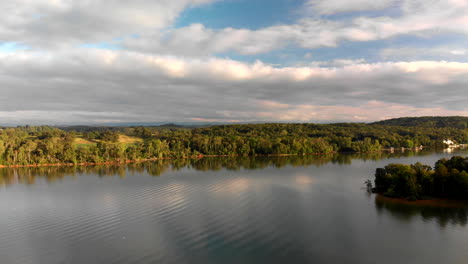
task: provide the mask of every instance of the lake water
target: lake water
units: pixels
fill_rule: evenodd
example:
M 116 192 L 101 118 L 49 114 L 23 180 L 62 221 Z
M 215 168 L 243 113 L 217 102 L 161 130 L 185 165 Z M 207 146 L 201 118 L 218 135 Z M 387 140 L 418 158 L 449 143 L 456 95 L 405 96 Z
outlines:
M 0 264 L 19 263 L 281 263 L 436 263 L 468 263 L 468 208 L 439 208 L 402 205 L 379 200 L 364 189 L 365 180 L 372 179 L 376 168 L 392 163 L 414 163 L 418 161 L 431 165 L 440 158 L 455 155 L 468 155 L 467 150 L 454 153 L 434 152 L 358 155 L 334 155 L 295 157 L 249 158 L 213 158 L 151 162 L 122 166 L 13 169 L 0 169 Z

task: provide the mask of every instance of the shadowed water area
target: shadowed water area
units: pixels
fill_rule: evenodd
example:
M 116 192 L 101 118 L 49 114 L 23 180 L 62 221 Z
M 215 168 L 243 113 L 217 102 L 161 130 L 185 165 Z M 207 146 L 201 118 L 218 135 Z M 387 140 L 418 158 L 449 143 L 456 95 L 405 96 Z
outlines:
M 440 158 L 456 155 L 468 155 L 468 151 L 446 152 L 423 151 L 399 153 L 377 153 L 358 155 L 341 154 L 313 156 L 205 158 L 196 160 L 165 160 L 124 165 L 79 167 L 56 167 L 0 169 L 0 263 L 274 263 L 466 263 L 468 256 L 468 206 L 449 206 L 403 204 L 368 194 L 364 187 L 365 180 L 372 179 L 376 168 L 392 163 L 410 163 L 420 162 L 431 165 Z

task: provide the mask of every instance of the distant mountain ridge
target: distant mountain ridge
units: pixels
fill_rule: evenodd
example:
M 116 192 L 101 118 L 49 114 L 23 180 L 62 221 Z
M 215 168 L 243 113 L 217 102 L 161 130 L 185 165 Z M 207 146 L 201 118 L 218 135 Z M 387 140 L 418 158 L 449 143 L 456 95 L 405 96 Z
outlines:
M 83 125 L 61 126 L 56 126 L 60 129 L 66 131 L 86 132 L 93 131 L 108 131 L 106 130 L 115 131 L 119 131 L 126 128 L 138 127 L 155 128 L 177 129 L 182 128 L 191 128 L 208 127 L 212 124 L 202 124 L 196 125 L 186 124 L 164 123 L 159 125 L 155 125 L 148 123 L 148 125 L 122 125 L 118 126 L 100 125 Z
M 46 126 L 55 127 L 67 131 L 73 130 L 79 132 L 94 131 L 117 130 L 121 130 L 122 128 L 137 127 L 162 128 L 176 129 L 179 128 L 197 128 L 217 126 L 234 125 L 276 124 L 316 124 L 327 125 L 350 126 L 354 124 L 380 125 L 387 126 L 418 127 L 443 128 L 449 128 L 468 129 L 468 116 L 425 116 L 421 117 L 403 117 L 384 120 L 369 123 L 341 122 L 337 123 L 331 122 L 326 123 L 320 122 L 279 122 L 267 121 L 263 122 L 259 121 L 253 122 L 226 123 L 218 122 L 208 123 L 186 122 L 142 122 L 106 124 L 74 125 L 43 125 Z M 2 124 L 0 128 L 15 127 L 20 127 L 23 125 L 12 125 Z
M 370 125 L 381 125 L 396 126 L 413 127 L 417 126 L 422 127 L 434 127 L 441 128 L 450 127 L 455 128 L 464 129 L 468 128 L 468 117 L 462 116 L 427 116 L 423 117 L 404 117 L 391 119 L 370 123 Z

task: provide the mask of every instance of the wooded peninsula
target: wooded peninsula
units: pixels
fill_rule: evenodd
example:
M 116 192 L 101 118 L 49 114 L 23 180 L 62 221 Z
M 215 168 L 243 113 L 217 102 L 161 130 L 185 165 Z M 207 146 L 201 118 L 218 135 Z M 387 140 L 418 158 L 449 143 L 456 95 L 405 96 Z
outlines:
M 382 168 L 376 169 L 375 178 L 375 187 L 373 191 L 389 197 L 404 198 L 411 200 L 427 199 L 432 197 L 458 199 L 468 200 L 468 157 L 455 156 L 450 159 L 441 159 L 436 162 L 434 168 L 430 166 L 418 163 L 412 165 L 398 164 L 390 164 Z
M 251 156 L 274 155 L 301 155 L 338 152 L 371 152 L 394 148 L 413 148 L 421 146 L 436 148 L 444 148 L 444 140 L 449 139 L 454 142 L 463 143 L 468 142 L 468 117 L 422 117 L 418 118 L 402 118 L 366 124 L 362 123 L 312 124 L 289 124 L 283 123 L 220 125 L 201 127 L 186 127 L 175 125 L 167 125 L 148 127 L 139 126 L 131 127 L 97 127 L 81 126 L 67 127 L 33 126 L 7 127 L 0 128 L 0 166 L 38 166 L 50 164 L 94 164 L 112 162 L 124 162 L 153 159 L 182 158 L 208 156 Z

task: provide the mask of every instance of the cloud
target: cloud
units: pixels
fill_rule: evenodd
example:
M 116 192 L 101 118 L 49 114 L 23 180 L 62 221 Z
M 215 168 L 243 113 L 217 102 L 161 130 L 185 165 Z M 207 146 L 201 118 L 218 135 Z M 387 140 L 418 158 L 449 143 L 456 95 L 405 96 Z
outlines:
M 466 115 L 468 111 L 466 110 L 459 111 L 455 110 L 449 110 L 439 107 L 434 108 L 428 107 L 424 107 L 420 108 L 412 106 L 371 100 L 366 102 L 359 106 L 333 105 L 326 105 L 326 106 L 306 104 L 302 105 L 291 105 L 287 108 L 275 109 L 267 108 L 268 111 L 254 111 L 250 112 L 242 111 L 238 113 L 224 113 L 230 116 L 237 115 L 243 116 L 251 121 L 260 120 L 270 121 L 299 122 L 309 122 L 313 120 L 316 122 L 328 122 L 332 121 L 337 122 L 343 121 L 348 122 L 352 121 L 357 122 L 368 122 L 378 120 L 394 118 L 404 116 L 428 116 L 438 115 L 447 116 Z
M 347 12 L 357 11 L 374 10 L 378 10 L 386 8 L 393 4 L 397 2 L 397 0 L 349 0 L 345 1 L 339 0 L 309 0 L 305 3 L 305 7 L 310 10 L 309 11 L 327 15 L 332 14 Z
M 127 38 L 122 42 L 122 46 L 129 50 L 135 50 L 153 53 L 177 54 L 193 56 L 208 55 L 230 51 L 234 51 L 241 54 L 250 55 L 269 52 L 283 47 L 291 43 L 304 45 L 308 47 L 331 46 L 335 46 L 337 40 L 332 32 L 339 27 L 336 23 L 328 21 L 320 21 L 304 20 L 294 25 L 281 25 L 255 30 L 227 28 L 219 30 L 210 29 L 200 24 L 193 24 L 189 26 L 161 32 L 154 32 L 147 35 L 143 35 L 139 38 Z M 304 38 L 307 33 L 310 37 Z
M 379 53 L 380 57 L 385 60 L 407 60 L 405 61 L 419 60 L 425 58 L 443 59 L 447 60 L 449 59 L 454 61 L 465 58 L 468 58 L 468 49 L 461 47 L 454 47 L 446 46 L 448 47 L 441 46 L 443 47 L 410 47 L 388 48 L 382 49 Z
M 345 39 L 357 39 L 362 38 L 362 33 L 347 31 L 341 33 L 343 25 L 340 23 L 326 20 L 308 19 L 303 19 L 292 25 L 278 25 L 255 30 L 228 28 L 217 30 L 210 29 L 200 24 L 193 24 L 189 26 L 161 32 L 154 32 L 147 35 L 143 35 L 139 38 L 126 38 L 121 44 L 126 49 L 154 53 L 177 54 L 191 56 L 203 56 L 232 51 L 245 55 L 252 55 L 266 53 L 283 48 L 289 45 L 293 45 L 308 49 L 320 47 L 336 47 L 339 41 Z M 351 33 L 356 34 L 351 37 Z
M 365 64 L 367 63 L 365 59 L 362 58 L 358 59 L 335 59 L 327 61 L 313 61 L 303 65 L 307 65 L 311 67 L 341 67 L 350 65 Z
M 259 61 L 250 64 L 233 60 L 211 57 L 203 58 L 189 58 L 120 51 L 109 51 L 89 49 L 71 49 L 52 52 L 19 51 L 0 54 L 0 73 L 2 84 L 0 103 L 0 119 L 4 122 L 9 120 L 20 122 L 74 123 L 145 121 L 235 120 L 244 121 L 278 120 L 297 121 L 332 120 L 372 120 L 387 116 L 426 114 L 430 115 L 451 114 L 468 115 L 466 89 L 468 82 L 468 63 L 429 61 L 344 64 L 340 66 L 324 68 L 314 66 L 304 67 L 275 67 Z
M 306 6 L 313 14 L 300 17 L 290 24 L 281 23 L 257 29 L 227 27 L 215 29 L 196 22 L 183 28 L 173 26 L 177 18 L 185 9 L 211 3 L 218 0 L 141 0 L 129 1 L 107 0 L 99 1 L 53 0 L 0 1 L 0 8 L 4 11 L 0 23 L 0 121 L 12 123 L 84 123 L 146 121 L 221 121 L 230 122 L 253 121 L 370 121 L 389 117 L 423 115 L 467 115 L 466 90 L 468 83 L 468 63 L 454 61 L 465 61 L 468 51 L 461 43 L 431 45 L 431 36 L 453 34 L 465 39 L 468 34 L 468 2 L 464 0 L 352 0 L 348 1 L 320 0 L 308 1 Z M 322 57 L 315 48 L 328 47 L 339 49 L 343 42 L 367 42 L 387 39 L 390 46 L 378 52 L 383 62 L 369 63 L 369 58 L 356 59 L 352 51 L 336 52 L 345 58 L 334 57 L 324 61 L 310 61 Z M 273 66 L 258 60 L 252 63 L 216 57 L 220 54 L 246 55 L 251 56 L 282 50 L 302 53 L 302 49 L 311 49 L 305 57 L 307 63 L 298 62 L 294 67 Z M 397 36 L 417 36 L 427 42 L 424 49 L 400 44 L 401 49 L 390 44 Z M 390 7 L 394 11 L 392 16 L 381 15 Z
M 213 2 L 215 0 L 160 0 L 156 1 L 146 0 L 134 0 L 130 1 L 110 0 L 91 1 L 87 0 L 16 0 L 14 1 L 0 1 L 0 8 L 3 12 L 0 18 L 0 41 L 13 41 L 31 46 L 44 48 L 81 43 L 107 41 L 137 33 L 163 29 L 171 25 L 180 13 L 185 9 L 192 6 Z
M 212 29 L 198 23 L 178 28 L 174 27 L 174 22 L 181 12 L 188 8 L 211 3 L 218 0 L 140 0 L 130 1 L 108 0 L 99 1 L 47 0 L 20 0 L 16 1 L 1 1 L 0 8 L 4 11 L 0 19 L 0 42 L 16 43 L 38 50 L 51 50 L 64 47 L 69 48 L 79 45 L 117 47 L 132 51 L 183 56 L 210 56 L 227 52 L 233 52 L 244 55 L 256 55 L 293 46 L 308 49 L 314 49 L 320 47 L 338 47 L 340 43 L 348 41 L 361 42 L 387 39 L 397 36 L 405 35 L 430 36 L 447 33 L 468 35 L 468 2 L 464 0 L 433 0 L 429 1 L 417 0 L 355 0 L 349 1 L 327 0 L 316 0 L 307 2 L 307 6 L 312 7 L 316 14 L 312 16 L 300 17 L 293 24 L 277 24 L 255 30 L 229 27 L 220 29 Z M 319 15 L 368 9 L 382 9 L 390 6 L 401 11 L 401 16 L 365 16 L 365 14 L 344 19 L 334 19 Z
M 292 46 L 308 49 L 313 49 L 321 47 L 337 47 L 344 41 L 363 42 L 387 39 L 404 35 L 412 35 L 426 38 L 437 35 L 450 33 L 468 35 L 468 2 L 459 0 L 444 1 L 440 0 L 426 1 L 413 0 L 393 1 L 372 1 L 372 3 L 389 4 L 395 2 L 401 10 L 401 16 L 396 17 L 382 16 L 359 16 L 348 19 L 334 20 L 318 17 L 309 17 L 301 18 L 293 24 L 281 24 L 253 30 L 247 29 L 226 28 L 217 30 L 208 28 L 201 24 L 193 24 L 189 26 L 144 34 L 137 38 L 126 38 L 121 44 L 125 49 L 154 53 L 176 54 L 188 56 L 205 56 L 232 51 L 245 55 L 252 55 L 266 53 Z M 367 7 L 374 6 L 367 0 L 345 2 L 348 4 L 338 5 L 336 1 L 313 1 L 317 5 L 328 5 L 342 8 L 353 7 L 360 7 L 357 2 L 365 2 Z

